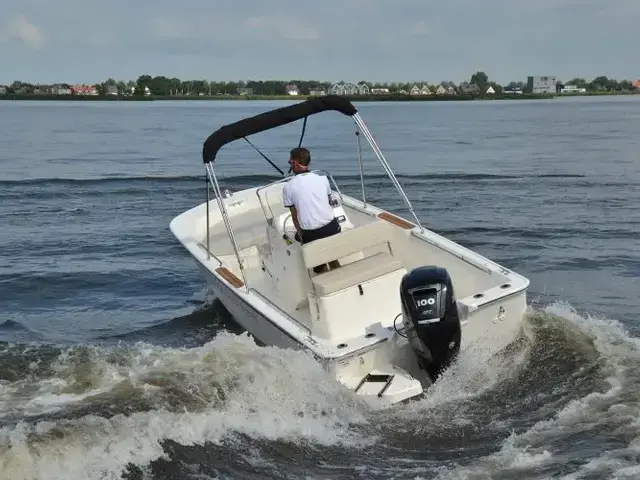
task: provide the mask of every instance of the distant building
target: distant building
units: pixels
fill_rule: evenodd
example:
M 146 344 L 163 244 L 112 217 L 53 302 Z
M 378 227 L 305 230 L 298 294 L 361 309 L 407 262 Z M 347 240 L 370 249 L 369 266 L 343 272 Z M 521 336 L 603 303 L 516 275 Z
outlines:
M 245 95 L 253 95 L 254 91 L 253 92 L 253 88 L 245 87 L 239 87 L 241 88 L 237 88 L 237 94 L 242 96 Z
M 537 94 L 552 93 L 556 93 L 556 85 L 557 81 L 555 76 L 529 76 L 527 82 L 527 89 L 532 93 Z
M 7 93 L 7 87 L 3 85 L 0 85 L 0 94 L 2 94 L 3 95 Z
M 143 95 L 148 96 L 152 95 L 151 94 L 151 92 L 148 86 L 145 86 L 143 91 Z M 131 95 L 135 94 L 136 90 L 136 87 L 131 85 L 130 90 Z
M 285 86 L 285 90 L 288 95 L 296 96 L 300 94 L 300 91 L 296 84 L 289 84 Z
M 587 89 L 583 87 L 579 87 L 575 85 L 565 85 L 567 86 L 563 86 L 560 90 L 560 93 L 585 93 Z
M 517 86 L 505 86 L 507 87 L 503 87 L 502 92 L 505 94 L 518 94 L 522 95 L 523 93 L 522 88 Z
M 356 84 L 349 82 L 340 82 L 332 84 L 329 90 L 329 94 L 342 95 L 367 95 L 371 93 L 371 89 L 367 84 L 363 82 Z
M 486 92 L 486 94 L 495 94 L 495 89 L 491 86 L 489 86 Z
M 640 80 L 636 80 L 632 82 L 632 88 L 635 89 L 640 89 Z
M 72 93 L 76 95 L 79 95 L 94 96 L 98 95 L 98 92 L 95 86 L 91 85 L 76 85 L 71 87 Z
M 311 89 L 310 91 L 310 95 L 315 96 L 324 96 L 326 95 L 326 91 L 323 89 Z
M 105 95 L 112 96 L 117 96 L 118 94 L 118 90 L 116 85 L 105 85 Z
M 389 88 L 372 88 L 371 91 L 372 94 L 389 94 L 390 92 Z
M 466 82 L 462 82 L 459 86 L 459 91 L 463 94 L 465 94 L 476 95 L 480 93 L 480 89 L 479 89 L 478 85 L 465 81 Z
M 54 95 L 70 95 L 73 93 L 71 88 L 69 86 L 56 84 L 51 87 L 51 93 Z

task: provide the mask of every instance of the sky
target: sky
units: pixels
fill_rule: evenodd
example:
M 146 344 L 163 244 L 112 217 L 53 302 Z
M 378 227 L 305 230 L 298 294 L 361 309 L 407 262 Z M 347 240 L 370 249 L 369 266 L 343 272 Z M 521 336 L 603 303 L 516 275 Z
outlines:
M 193 79 L 221 80 L 298 79 L 333 81 L 426 81 L 433 83 L 449 80 L 459 83 L 480 70 L 499 83 L 524 80 L 530 75 L 553 75 L 564 81 L 577 77 L 592 79 L 600 75 L 621 79 L 640 79 L 640 0 L 324 0 L 317 2 L 298 0 L 127 0 L 23 0 L 19 2 L 3 0 L 0 10 L 0 83 L 8 84 L 16 80 L 38 83 L 95 83 L 111 78 L 131 81 L 144 74 Z

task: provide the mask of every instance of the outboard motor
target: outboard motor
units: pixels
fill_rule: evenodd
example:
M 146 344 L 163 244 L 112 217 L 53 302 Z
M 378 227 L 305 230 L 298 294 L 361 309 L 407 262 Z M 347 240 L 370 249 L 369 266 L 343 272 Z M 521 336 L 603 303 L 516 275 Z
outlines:
M 404 327 L 408 340 L 418 359 L 418 363 L 429 375 L 433 382 L 451 363 L 459 352 L 461 339 L 461 328 L 457 306 L 451 279 L 446 269 L 435 266 L 422 266 L 414 269 L 404 275 L 401 282 L 400 289 Z

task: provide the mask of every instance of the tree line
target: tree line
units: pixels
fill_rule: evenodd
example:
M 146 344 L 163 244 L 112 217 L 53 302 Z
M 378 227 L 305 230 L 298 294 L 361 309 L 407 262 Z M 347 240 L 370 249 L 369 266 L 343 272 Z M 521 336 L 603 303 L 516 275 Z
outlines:
M 574 85 L 580 88 L 584 88 L 588 91 L 626 91 L 634 89 L 632 80 L 623 80 L 619 81 L 615 79 L 604 76 L 600 76 L 590 81 L 583 78 L 574 78 L 565 83 L 568 85 Z
M 263 96 L 278 96 L 287 94 L 286 85 L 295 84 L 301 94 L 305 95 L 315 91 L 323 91 L 327 93 L 334 82 L 296 79 L 292 80 L 264 80 L 232 81 L 189 80 L 144 74 L 134 80 L 124 81 L 111 78 L 95 85 L 99 95 L 104 95 L 115 86 L 118 94 L 135 94 L 144 95 L 146 87 L 154 96 L 215 95 L 236 95 L 242 92 Z M 451 81 L 443 81 L 435 84 L 427 81 L 405 82 L 378 82 L 362 81 L 355 83 L 365 83 L 372 89 L 388 89 L 389 93 L 408 92 L 414 85 L 434 87 L 441 85 L 469 92 L 467 87 L 474 86 L 482 94 L 490 85 L 496 93 L 502 93 L 503 86 L 491 80 L 485 72 L 479 71 L 471 75 L 470 79 L 458 85 Z M 590 81 L 583 78 L 574 78 L 566 82 L 557 81 L 561 85 L 573 85 L 591 91 L 625 91 L 634 89 L 630 80 L 617 80 L 602 75 Z M 42 90 L 42 86 L 19 81 L 15 81 L 7 87 L 7 93 L 33 93 Z M 523 93 L 527 93 L 527 81 L 511 81 L 505 87 L 522 89 Z M 73 86 L 65 83 L 55 84 L 65 89 Z

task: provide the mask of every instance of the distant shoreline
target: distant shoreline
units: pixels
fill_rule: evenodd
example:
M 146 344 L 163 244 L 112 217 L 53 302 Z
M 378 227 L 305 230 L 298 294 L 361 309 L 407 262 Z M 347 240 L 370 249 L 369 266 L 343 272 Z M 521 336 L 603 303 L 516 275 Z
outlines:
M 309 95 L 236 95 L 160 96 L 156 95 L 144 96 L 93 96 L 71 95 L 50 95 L 46 94 L 40 95 L 29 94 L 25 95 L 5 94 L 0 96 L 0 100 L 76 101 L 177 101 L 181 100 L 187 101 L 254 100 L 286 100 L 290 101 L 303 100 L 316 97 Z M 586 96 L 638 95 L 640 92 L 610 92 L 594 92 L 559 94 L 508 94 L 470 95 L 461 94 L 453 95 L 414 95 L 402 94 L 350 95 L 344 96 L 353 102 L 373 102 L 396 101 L 402 102 L 419 101 L 442 101 L 503 100 L 546 99 L 567 97 Z

